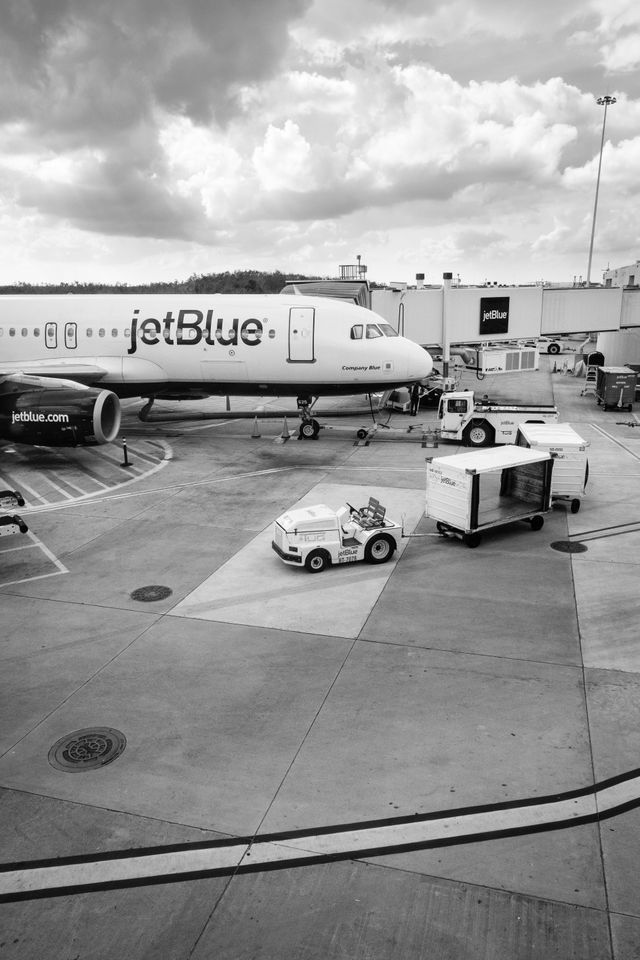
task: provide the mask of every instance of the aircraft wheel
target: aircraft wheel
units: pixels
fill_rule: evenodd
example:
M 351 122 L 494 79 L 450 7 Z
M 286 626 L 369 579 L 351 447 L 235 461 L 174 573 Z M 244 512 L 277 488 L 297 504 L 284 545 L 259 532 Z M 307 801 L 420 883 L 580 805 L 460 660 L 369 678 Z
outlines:
M 299 437 L 303 439 L 316 439 L 319 432 L 320 426 L 317 420 L 313 419 L 302 421 L 299 432 Z
M 380 534 L 371 538 L 366 544 L 364 557 L 366 562 L 373 564 L 383 563 L 389 560 L 392 556 L 395 550 L 395 543 L 389 535 L 385 534 Z
M 305 561 L 305 567 L 308 572 L 313 573 L 323 572 L 331 563 L 330 555 L 324 550 L 315 550 L 308 555 Z

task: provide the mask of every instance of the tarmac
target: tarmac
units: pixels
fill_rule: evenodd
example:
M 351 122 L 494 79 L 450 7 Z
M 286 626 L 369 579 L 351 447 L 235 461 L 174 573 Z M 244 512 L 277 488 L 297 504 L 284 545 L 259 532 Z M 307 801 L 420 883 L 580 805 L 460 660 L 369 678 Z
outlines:
M 149 960 L 419 960 L 637 960 L 640 956 L 640 598 L 640 416 L 601 408 L 558 358 L 543 357 L 540 371 L 464 380 L 481 394 L 526 402 L 552 402 L 589 444 L 590 478 L 579 513 L 556 503 L 538 532 L 523 523 L 494 530 L 476 550 L 441 535 L 424 513 L 426 458 L 461 452 L 456 444 L 433 445 L 434 409 L 379 414 L 384 424 L 359 440 L 355 430 L 371 427 L 371 415 L 360 399 L 325 404 L 319 440 L 298 440 L 295 403 L 231 399 L 155 407 L 148 423 L 137 421 L 138 402 L 126 402 L 122 443 L 70 451 L 0 445 L 0 486 L 22 490 L 29 533 L 0 540 L 0 819 L 0 957 L 7 960 Z M 344 564 L 314 576 L 283 564 L 270 546 L 273 518 L 296 504 L 364 502 L 374 494 L 410 534 L 389 564 Z

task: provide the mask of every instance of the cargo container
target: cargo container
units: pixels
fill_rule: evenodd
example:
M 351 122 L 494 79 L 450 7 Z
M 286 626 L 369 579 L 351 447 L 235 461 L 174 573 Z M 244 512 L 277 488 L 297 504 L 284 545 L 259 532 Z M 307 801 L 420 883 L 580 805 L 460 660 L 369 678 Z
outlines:
M 427 466 L 425 515 L 435 520 L 438 532 L 443 535 L 454 534 L 460 538 L 470 547 L 477 547 L 485 530 L 519 521 L 527 521 L 533 530 L 539 530 L 544 524 L 543 514 L 550 510 L 553 459 L 547 451 L 528 449 L 521 446 L 509 445 L 429 460 Z
M 637 373 L 628 367 L 609 367 L 601 366 L 597 368 L 596 393 L 597 404 L 602 405 L 605 412 L 609 406 L 621 409 L 625 406 L 630 413 L 635 396 Z
M 552 500 L 569 501 L 572 514 L 580 510 L 581 499 L 585 494 L 589 470 L 587 451 L 589 444 L 567 423 L 534 424 L 526 423 L 520 425 L 516 440 L 517 445 L 536 450 L 548 452 L 554 460 L 551 488 Z

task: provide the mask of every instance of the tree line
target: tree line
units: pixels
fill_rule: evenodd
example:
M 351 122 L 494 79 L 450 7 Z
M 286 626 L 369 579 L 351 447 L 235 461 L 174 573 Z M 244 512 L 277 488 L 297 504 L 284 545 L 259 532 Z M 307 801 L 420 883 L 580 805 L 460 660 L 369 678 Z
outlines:
M 280 271 L 266 272 L 254 270 L 241 271 L 191 275 L 187 280 L 159 281 L 143 284 L 77 282 L 69 283 L 21 283 L 10 285 L 0 285 L 0 294 L 89 294 L 174 293 L 241 294 L 268 294 L 279 293 L 290 277 Z M 303 277 L 297 274 L 296 279 L 320 279 L 316 277 Z

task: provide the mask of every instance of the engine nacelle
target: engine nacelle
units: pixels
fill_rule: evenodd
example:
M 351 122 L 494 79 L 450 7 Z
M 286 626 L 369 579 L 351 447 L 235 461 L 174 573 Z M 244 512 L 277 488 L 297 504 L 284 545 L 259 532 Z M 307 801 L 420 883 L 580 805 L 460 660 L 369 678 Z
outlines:
M 113 392 L 105 390 L 47 389 L 40 391 L 29 391 L 16 396 L 8 396 L 0 401 L 0 437 L 20 443 L 50 446 L 71 446 L 105 444 L 115 439 L 120 428 L 121 412 L 119 399 Z

